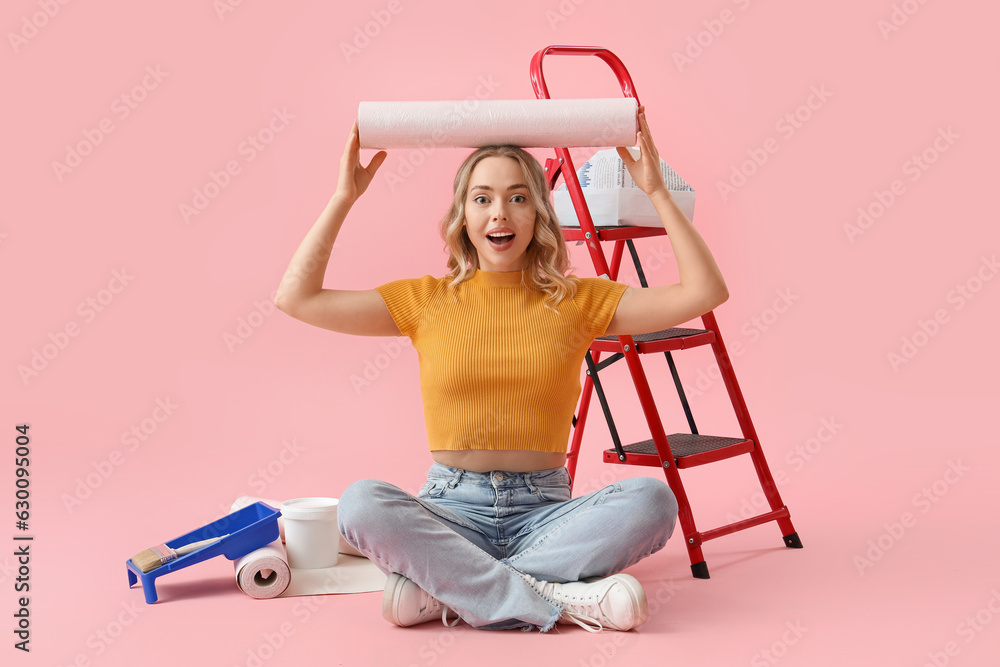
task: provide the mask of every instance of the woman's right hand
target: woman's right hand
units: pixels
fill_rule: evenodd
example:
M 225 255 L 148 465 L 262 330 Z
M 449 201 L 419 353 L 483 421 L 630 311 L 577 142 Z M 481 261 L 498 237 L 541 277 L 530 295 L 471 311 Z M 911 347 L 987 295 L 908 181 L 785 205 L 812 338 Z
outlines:
M 340 163 L 340 169 L 335 197 L 341 197 L 353 203 L 363 194 L 373 179 L 376 172 L 387 156 L 386 151 L 380 151 L 374 155 L 367 167 L 363 167 L 360 162 L 360 143 L 358 131 L 358 122 L 355 120 Z
M 638 119 L 640 128 L 636 138 L 636 144 L 640 149 L 640 159 L 634 159 L 627 147 L 618 147 L 617 152 L 625 164 L 635 184 L 649 196 L 653 196 L 658 193 L 669 195 L 660 166 L 660 160 L 658 151 L 653 141 L 644 112 L 644 106 L 638 106 Z

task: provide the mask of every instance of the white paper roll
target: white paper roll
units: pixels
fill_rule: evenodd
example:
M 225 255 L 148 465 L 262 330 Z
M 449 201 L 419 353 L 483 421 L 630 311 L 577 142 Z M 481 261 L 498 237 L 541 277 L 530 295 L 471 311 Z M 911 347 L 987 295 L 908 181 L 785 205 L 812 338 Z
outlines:
M 594 147 L 634 145 L 638 128 L 636 99 L 624 98 L 569 99 L 360 102 L 358 112 L 360 146 L 365 148 L 450 147 L 479 147 L 496 144 L 509 144 L 524 147 Z
M 291 581 L 291 571 L 288 565 L 285 551 L 280 539 L 279 539 L 236 560 L 235 567 L 238 586 L 251 597 L 259 599 L 268 599 L 277 597 L 287 589 Z

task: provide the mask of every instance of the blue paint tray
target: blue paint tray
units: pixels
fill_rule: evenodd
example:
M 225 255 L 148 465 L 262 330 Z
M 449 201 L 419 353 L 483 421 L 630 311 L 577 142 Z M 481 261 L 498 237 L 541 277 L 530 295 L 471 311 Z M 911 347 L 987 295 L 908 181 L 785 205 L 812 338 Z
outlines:
M 280 511 L 262 502 L 256 502 L 193 531 L 164 543 L 174 549 L 195 542 L 225 535 L 221 540 L 155 568 L 145 574 L 134 565 L 131 558 L 126 561 L 130 587 L 141 580 L 146 603 L 153 603 L 157 601 L 155 578 L 222 554 L 229 560 L 235 560 L 278 539 L 279 535 L 278 519 Z

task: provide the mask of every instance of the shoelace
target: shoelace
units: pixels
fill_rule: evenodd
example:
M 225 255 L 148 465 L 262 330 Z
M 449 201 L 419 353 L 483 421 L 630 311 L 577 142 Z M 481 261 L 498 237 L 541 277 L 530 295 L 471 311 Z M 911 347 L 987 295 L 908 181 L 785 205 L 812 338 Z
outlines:
M 437 606 L 441 608 L 441 619 L 443 624 L 447 627 L 455 627 L 460 622 L 461 618 L 456 612 L 455 617 L 456 616 L 452 622 L 447 621 L 449 612 L 454 613 L 451 609 L 440 601 L 425 592 L 421 592 L 426 596 L 428 610 L 424 613 L 433 613 L 433 607 Z
M 456 614 L 456 618 L 450 624 L 447 617 L 449 612 L 455 613 L 450 608 L 425 592 L 425 594 L 429 600 L 429 605 L 440 606 L 442 613 L 441 619 L 443 624 L 447 627 L 454 627 L 460 622 L 461 617 Z
M 601 616 L 598 601 L 587 604 L 576 603 L 572 605 L 581 611 L 574 611 L 564 608 L 561 616 L 575 623 L 590 632 L 601 632 L 604 628 L 602 623 L 597 619 Z M 555 584 L 551 582 L 541 582 L 528 575 L 521 574 L 544 597 L 551 600 L 556 599 L 555 592 Z
M 452 610 L 448 607 L 442 604 L 442 623 L 447 627 L 454 627 L 460 622 L 461 618 L 456 613 L 456 617 L 453 622 L 449 623 L 447 617 L 448 613 Z
M 594 617 L 564 609 L 562 616 L 572 621 L 589 632 L 596 633 L 601 632 L 604 628 L 602 624 Z M 587 606 L 588 610 L 593 609 L 594 605 Z

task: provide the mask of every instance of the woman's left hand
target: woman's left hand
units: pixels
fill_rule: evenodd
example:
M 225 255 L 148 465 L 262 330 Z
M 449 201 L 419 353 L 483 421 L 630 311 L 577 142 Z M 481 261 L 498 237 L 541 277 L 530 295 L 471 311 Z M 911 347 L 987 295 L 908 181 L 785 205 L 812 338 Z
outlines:
M 660 167 L 660 158 L 650 133 L 643 106 L 638 106 L 638 115 L 640 128 L 636 138 L 636 144 L 640 150 L 640 159 L 634 159 L 626 147 L 617 147 L 618 153 L 638 187 L 651 196 L 661 190 L 669 195 Z

